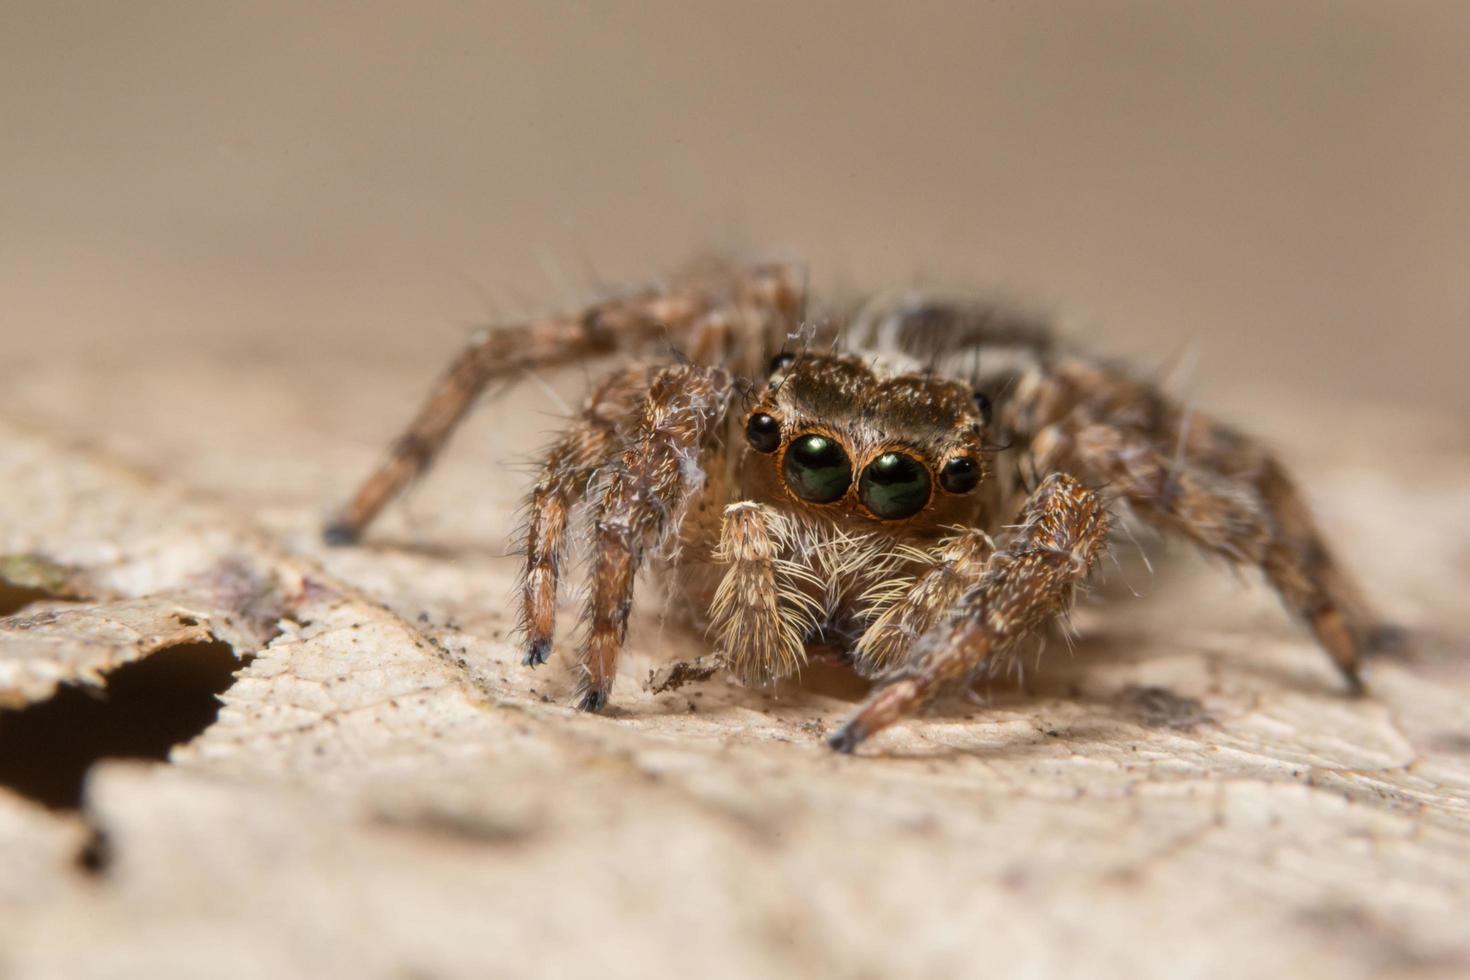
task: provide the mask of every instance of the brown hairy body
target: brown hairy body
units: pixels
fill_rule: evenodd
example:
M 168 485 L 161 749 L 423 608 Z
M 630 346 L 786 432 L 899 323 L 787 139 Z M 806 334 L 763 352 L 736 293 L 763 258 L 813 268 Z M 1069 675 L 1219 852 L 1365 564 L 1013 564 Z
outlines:
M 550 652 L 571 527 L 579 520 L 589 526 L 589 587 L 578 659 L 580 708 L 598 711 L 608 699 L 640 569 L 650 563 L 665 573 L 679 610 L 714 640 L 716 663 L 747 684 L 764 684 L 800 672 L 814 643 L 833 650 L 877 685 L 868 700 L 829 741 L 842 751 L 920 708 L 946 687 L 968 684 L 1005 664 L 1020 642 L 1067 613 L 1074 593 L 1103 555 L 1114 519 L 1124 512 L 1240 565 L 1257 566 L 1358 692 L 1361 656 L 1387 633 L 1328 548 L 1284 470 L 1260 445 L 1202 414 L 1184 410 L 1152 386 L 1098 360 L 1058 350 L 1044 327 L 986 303 L 912 295 L 872 302 L 850 313 L 812 315 L 797 271 L 790 266 L 708 263 L 662 287 L 616 297 L 567 316 L 491 331 L 460 355 L 409 428 L 325 534 L 336 544 L 356 539 L 382 507 L 430 462 L 486 385 L 527 368 L 620 351 L 632 362 L 597 386 L 546 458 L 528 503 L 521 610 L 527 665 L 544 663 Z

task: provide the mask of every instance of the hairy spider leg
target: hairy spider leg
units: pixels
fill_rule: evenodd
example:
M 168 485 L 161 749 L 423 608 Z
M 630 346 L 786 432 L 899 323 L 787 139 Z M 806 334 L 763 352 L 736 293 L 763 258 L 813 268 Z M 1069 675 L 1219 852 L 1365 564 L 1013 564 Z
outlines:
M 607 703 L 631 608 L 636 573 L 649 552 L 677 536 L 678 527 L 690 499 L 704 487 L 701 459 L 725 417 L 734 388 L 727 371 L 680 363 L 660 370 L 651 381 L 629 444 L 597 474 L 590 590 L 584 616 L 588 630 L 578 655 L 582 674 L 575 703 L 583 710 L 598 711 Z
M 948 686 L 973 680 L 982 669 L 990 669 L 1021 640 L 1069 609 L 1075 588 L 1091 571 L 1106 542 L 1108 520 L 1101 496 L 1067 475 L 1054 472 L 1029 498 L 1014 533 L 988 561 L 980 580 L 964 591 L 940 620 L 913 645 L 909 662 L 881 677 L 866 702 L 829 738 L 828 745 L 839 752 L 852 752 L 864 739 L 903 718 L 914 714 Z
M 1263 446 L 1200 413 L 1182 413 L 1150 390 L 1153 406 L 1133 419 L 1086 399 L 1074 404 L 1061 420 L 1040 430 L 1031 442 L 1032 458 L 1039 470 L 1063 469 L 1122 498 L 1137 515 L 1165 531 L 1180 534 L 1207 551 L 1235 563 L 1260 567 L 1288 609 L 1305 621 L 1355 694 L 1364 690 L 1359 671 L 1364 652 L 1389 633 L 1377 621 L 1356 584 L 1332 554 L 1302 498 L 1279 462 Z M 1114 388 L 1133 388 L 1140 383 L 1116 378 Z M 1096 374 L 1099 369 L 1091 365 L 1076 370 Z M 1088 384 L 1095 392 L 1104 389 L 1095 379 Z M 1139 420 L 1146 416 L 1154 421 L 1150 429 Z
M 597 471 L 622 447 L 620 440 L 625 422 L 636 414 L 638 403 L 646 394 L 655 368 L 639 365 L 614 373 L 591 393 L 573 426 L 544 455 L 538 481 L 527 500 L 520 628 L 526 642 L 524 663 L 533 667 L 545 662 L 549 654 L 555 626 L 556 602 L 572 509 L 584 498 Z
M 646 354 L 662 342 L 702 365 L 730 365 L 752 373 L 794 328 L 803 306 L 802 282 L 794 268 L 783 264 L 739 265 L 709 263 L 666 286 L 608 299 L 573 315 L 548 318 L 525 324 L 491 329 L 457 355 L 405 431 L 390 446 L 382 461 L 322 532 L 327 543 L 346 544 L 356 541 L 380 512 L 412 479 L 425 472 L 489 383 L 528 368 L 557 365 L 620 350 L 636 355 Z

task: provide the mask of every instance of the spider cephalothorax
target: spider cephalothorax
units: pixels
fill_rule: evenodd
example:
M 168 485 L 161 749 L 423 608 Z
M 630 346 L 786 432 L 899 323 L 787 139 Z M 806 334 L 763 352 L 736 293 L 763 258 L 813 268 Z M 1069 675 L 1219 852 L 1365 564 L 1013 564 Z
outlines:
M 868 529 L 903 521 L 905 533 L 924 533 L 941 526 L 973 523 L 979 509 L 975 492 L 986 472 L 985 418 L 969 387 L 949 379 L 885 373 L 854 355 L 811 354 L 778 363 L 770 380 L 756 393 L 742 428 L 751 451 L 742 465 L 742 489 L 751 496 Z
M 685 617 L 713 638 L 716 662 L 748 684 L 767 683 L 800 670 L 813 643 L 833 650 L 878 684 L 868 701 L 830 740 L 841 751 L 922 706 L 946 685 L 965 683 L 1005 662 L 1019 642 L 1062 615 L 1107 544 L 1111 509 L 1178 534 L 1231 561 L 1259 567 L 1357 690 L 1360 655 L 1383 631 L 1348 574 L 1334 559 L 1284 470 L 1260 445 L 1205 416 L 1183 410 L 1150 385 L 1091 358 L 1059 351 L 1043 327 L 990 304 L 917 295 L 873 302 L 846 315 L 815 316 L 792 268 L 714 263 L 659 289 L 619 296 L 572 315 L 490 332 L 461 356 L 385 461 L 326 533 L 333 542 L 352 541 L 410 477 L 424 469 L 489 379 L 525 368 L 622 350 L 632 361 L 599 384 L 546 459 L 529 501 L 521 611 L 528 665 L 543 663 L 550 652 L 569 529 L 580 512 L 589 528 L 589 576 L 578 705 L 597 711 L 609 698 L 639 568 L 650 562 L 663 571 Z

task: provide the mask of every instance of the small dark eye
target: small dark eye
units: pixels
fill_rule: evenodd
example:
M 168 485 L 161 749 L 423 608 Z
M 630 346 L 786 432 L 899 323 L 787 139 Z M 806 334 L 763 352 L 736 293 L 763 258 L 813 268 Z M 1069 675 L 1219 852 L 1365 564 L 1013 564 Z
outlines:
M 755 413 L 749 419 L 746 426 L 746 435 L 751 446 L 760 453 L 773 453 L 780 445 L 780 424 L 776 419 L 766 413 Z
M 810 434 L 799 437 L 791 443 L 785 455 L 783 471 L 790 489 L 800 498 L 817 503 L 828 503 L 838 500 L 846 493 L 852 478 L 850 460 L 840 444 L 824 436 Z
M 768 374 L 774 374 L 789 367 L 797 360 L 797 354 L 784 351 L 774 356 L 769 363 L 768 368 Z
M 961 494 L 971 491 L 978 485 L 981 475 L 980 467 L 976 461 L 968 457 L 958 457 L 945 464 L 940 474 L 941 487 L 950 493 Z
M 913 457 L 899 453 L 886 453 L 876 458 L 864 469 L 859 484 L 859 497 L 875 516 L 886 519 L 899 519 L 909 517 L 922 510 L 930 498 L 931 482 L 927 469 Z
M 980 411 L 983 420 L 987 425 L 991 422 L 992 416 L 992 404 L 990 398 L 982 392 L 976 391 L 974 394 L 974 401 L 978 410 Z

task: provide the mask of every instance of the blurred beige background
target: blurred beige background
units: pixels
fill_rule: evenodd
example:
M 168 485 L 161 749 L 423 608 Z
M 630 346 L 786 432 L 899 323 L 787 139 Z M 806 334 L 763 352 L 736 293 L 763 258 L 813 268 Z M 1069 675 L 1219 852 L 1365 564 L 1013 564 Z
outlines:
M 1001 287 L 1078 318 L 1100 347 L 1160 359 L 1198 344 L 1202 384 L 1300 385 L 1325 395 L 1470 410 L 1464 365 L 1470 348 L 1470 5 L 1462 2 L 1145 2 L 713 4 L 688 2 L 417 4 L 20 3 L 0 2 L 0 325 L 11 379 L 52 358 L 141 360 L 184 345 L 259 365 L 307 357 L 322 364 L 347 344 L 355 357 L 446 356 L 469 324 L 527 313 L 602 280 L 642 279 L 710 246 L 782 251 L 809 258 L 816 282 L 873 288 L 922 279 Z

